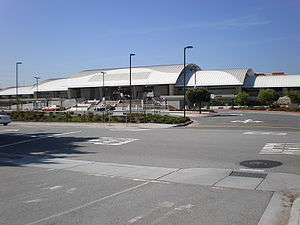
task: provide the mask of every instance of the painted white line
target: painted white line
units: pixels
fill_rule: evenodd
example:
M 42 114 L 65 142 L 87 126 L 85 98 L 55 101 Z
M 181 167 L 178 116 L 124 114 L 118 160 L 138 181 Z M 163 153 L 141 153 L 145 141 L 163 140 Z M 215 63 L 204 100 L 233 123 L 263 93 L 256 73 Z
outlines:
M 66 191 L 68 194 L 72 194 L 73 192 L 77 190 L 77 188 L 71 188 Z
M 47 188 L 50 190 L 54 190 L 62 188 L 62 186 L 55 186 Z
M 245 135 L 271 135 L 280 136 L 284 136 L 288 134 L 284 132 L 270 132 L 254 131 L 250 131 L 242 133 Z
M 263 172 L 266 170 L 260 169 L 256 169 L 244 168 L 240 168 L 236 171 L 242 171 L 255 172 Z
M 91 143 L 97 145 L 108 145 L 117 146 L 129 143 L 140 139 L 130 138 L 126 138 L 110 137 L 100 137 L 97 139 L 93 139 L 88 141 L 88 143 Z
M 264 121 L 256 121 L 251 119 L 247 119 L 245 120 L 240 120 L 230 121 L 233 123 L 245 123 L 243 124 L 250 123 L 260 123 Z
M 138 216 L 133 218 L 129 220 L 128 219 L 128 223 L 132 224 L 133 223 L 134 223 L 143 218 L 142 216 Z
M 13 132 L 17 132 L 20 130 L 18 129 L 6 129 L 4 130 L 0 130 L 0 133 Z
M 116 131 L 118 132 L 127 131 L 131 131 L 133 132 L 146 131 L 151 129 L 141 128 L 112 128 L 108 130 L 112 131 Z
M 175 210 L 182 211 L 183 210 L 192 208 L 194 205 L 190 204 L 186 204 L 188 205 L 183 205 L 175 208 Z
M 123 194 L 137 189 L 146 185 L 150 183 L 151 182 L 145 182 L 141 184 L 135 186 L 115 193 L 101 198 L 95 200 L 82 205 L 80 205 L 78 206 L 65 211 L 55 214 L 30 223 L 24 224 L 27 225 L 32 225 L 36 224 L 56 218 L 70 213 L 87 207 L 92 205 L 117 196 Z
M 55 134 L 49 136 L 51 137 L 60 136 L 72 134 L 79 133 L 82 131 L 80 129 L 79 131 L 75 131 L 63 133 Z
M 1 148 L 5 147 L 14 146 L 16 145 L 30 142 L 42 139 L 45 139 L 51 137 L 66 135 L 71 134 L 78 133 L 82 131 L 80 130 L 81 131 L 77 131 L 71 132 L 63 133 L 51 135 L 45 135 L 35 138 L 24 140 L 8 144 L 2 145 L 0 147 Z
M 42 201 L 42 199 L 32 199 L 34 200 L 30 200 L 23 202 L 25 203 L 29 203 L 27 204 L 34 203 L 38 203 Z

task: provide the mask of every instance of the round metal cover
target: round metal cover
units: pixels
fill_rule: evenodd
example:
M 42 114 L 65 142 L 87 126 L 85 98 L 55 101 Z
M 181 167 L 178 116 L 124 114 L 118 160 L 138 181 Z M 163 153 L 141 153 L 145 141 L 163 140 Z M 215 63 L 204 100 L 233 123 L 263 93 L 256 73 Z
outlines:
M 282 163 L 277 161 L 265 160 L 246 160 L 248 161 L 244 161 L 240 162 L 240 165 L 250 168 L 269 168 L 276 167 L 282 165 Z

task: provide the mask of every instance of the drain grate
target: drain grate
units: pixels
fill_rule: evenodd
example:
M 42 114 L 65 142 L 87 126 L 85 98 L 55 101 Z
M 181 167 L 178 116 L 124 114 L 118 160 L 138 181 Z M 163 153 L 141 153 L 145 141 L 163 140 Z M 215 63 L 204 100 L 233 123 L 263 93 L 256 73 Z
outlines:
M 248 172 L 236 171 L 232 171 L 229 176 L 247 177 L 254 178 L 264 178 L 268 175 L 267 174 L 263 173 L 258 173 Z

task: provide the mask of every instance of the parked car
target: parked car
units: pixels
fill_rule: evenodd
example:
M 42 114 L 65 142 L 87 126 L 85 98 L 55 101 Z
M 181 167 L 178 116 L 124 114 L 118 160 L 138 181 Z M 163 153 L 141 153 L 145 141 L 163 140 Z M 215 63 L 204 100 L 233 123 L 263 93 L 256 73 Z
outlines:
M 9 115 L 1 114 L 0 115 L 0 124 L 3 124 L 4 126 L 8 125 L 11 121 L 11 119 Z
M 44 107 L 43 106 L 42 111 L 49 112 L 57 111 L 61 110 L 61 107 L 56 105 L 50 105 L 52 106 Z

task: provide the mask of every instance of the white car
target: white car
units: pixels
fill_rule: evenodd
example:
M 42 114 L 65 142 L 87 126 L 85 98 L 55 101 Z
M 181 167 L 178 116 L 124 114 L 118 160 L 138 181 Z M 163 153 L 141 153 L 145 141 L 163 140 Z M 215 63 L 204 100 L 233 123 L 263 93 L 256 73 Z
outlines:
M 9 125 L 7 124 L 11 122 L 11 119 L 9 115 L 0 114 L 0 124 L 3 124 L 4 126 Z

